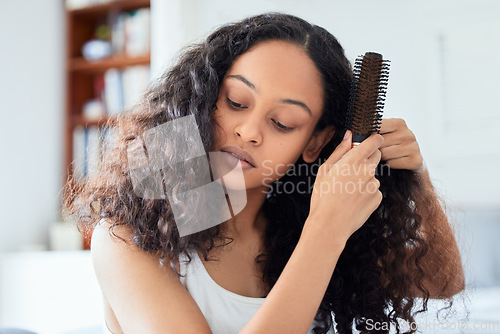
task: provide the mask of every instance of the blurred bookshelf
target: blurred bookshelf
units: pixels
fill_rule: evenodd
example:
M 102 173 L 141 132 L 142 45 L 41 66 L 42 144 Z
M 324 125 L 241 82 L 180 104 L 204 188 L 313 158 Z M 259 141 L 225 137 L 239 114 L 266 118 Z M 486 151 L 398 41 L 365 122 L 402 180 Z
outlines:
M 66 100 L 64 130 L 65 148 L 64 157 L 64 180 L 72 179 L 75 183 L 84 180 L 92 175 L 99 166 L 103 151 L 113 143 L 113 120 L 118 114 L 133 107 L 139 100 L 150 80 L 150 0 L 65 0 L 66 28 L 66 47 L 65 66 L 66 83 L 65 92 Z M 89 237 L 84 242 L 84 250 L 89 248 Z

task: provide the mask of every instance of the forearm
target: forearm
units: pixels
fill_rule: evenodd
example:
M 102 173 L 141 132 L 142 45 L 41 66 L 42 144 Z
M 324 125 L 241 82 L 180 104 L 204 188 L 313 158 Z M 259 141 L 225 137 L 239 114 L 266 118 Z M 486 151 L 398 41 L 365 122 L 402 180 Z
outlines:
M 427 253 L 423 258 L 421 262 L 423 269 L 426 274 L 423 281 L 424 285 L 429 291 L 432 298 L 448 298 L 464 289 L 464 276 L 460 253 L 450 224 L 443 210 L 435 193 L 427 169 L 421 172 L 422 187 L 428 202 L 424 211 L 426 215 L 422 217 L 421 235 L 427 242 L 429 247 Z
M 254 316 L 247 324 L 240 333 L 306 333 L 309 329 L 317 312 L 340 255 L 345 245 L 345 241 L 326 240 L 324 231 L 313 228 L 305 228 L 297 245 L 281 275 L 264 302 Z

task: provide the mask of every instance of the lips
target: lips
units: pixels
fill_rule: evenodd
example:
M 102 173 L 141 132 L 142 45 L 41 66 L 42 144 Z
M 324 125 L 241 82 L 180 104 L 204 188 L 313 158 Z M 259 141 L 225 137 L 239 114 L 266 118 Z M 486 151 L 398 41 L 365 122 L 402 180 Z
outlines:
M 237 158 L 243 161 L 245 161 L 254 167 L 256 167 L 256 165 L 255 161 L 251 155 L 247 152 L 237 147 L 233 146 L 228 146 L 221 148 L 222 153 L 223 152 L 229 153 L 231 154 Z

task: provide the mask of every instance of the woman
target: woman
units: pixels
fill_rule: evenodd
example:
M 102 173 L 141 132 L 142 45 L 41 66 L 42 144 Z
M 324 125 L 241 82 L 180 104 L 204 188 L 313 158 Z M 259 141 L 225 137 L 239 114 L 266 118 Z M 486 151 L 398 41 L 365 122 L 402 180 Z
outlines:
M 261 15 L 219 28 L 203 42 L 188 49 L 175 65 L 151 88 L 135 111 L 121 116 L 117 124 L 120 135 L 115 148 L 106 157 L 97 176 L 80 186 L 68 186 L 66 210 L 79 215 L 81 226 L 93 228 L 92 255 L 98 280 L 103 292 L 108 329 L 114 333 L 277 333 L 333 332 L 334 321 L 338 333 L 351 333 L 353 325 L 362 332 L 386 332 L 389 325 L 404 331 L 401 321 L 413 324 L 417 297 L 423 297 L 425 310 L 428 298 L 448 298 L 463 289 L 464 281 L 460 258 L 451 229 L 435 195 L 414 136 L 401 119 L 383 119 L 381 134 L 374 134 L 352 150 L 350 132 L 344 129 L 349 91 L 352 75 L 350 65 L 336 39 L 325 30 L 292 16 L 274 13 Z M 206 152 L 223 152 L 229 163 L 240 164 L 245 184 L 246 204 L 242 210 L 223 223 L 196 233 L 180 236 L 174 216 L 172 197 L 151 200 L 135 187 L 129 170 L 131 146 L 143 142 L 147 132 L 167 122 L 193 114 Z M 164 176 L 165 192 L 177 189 Z

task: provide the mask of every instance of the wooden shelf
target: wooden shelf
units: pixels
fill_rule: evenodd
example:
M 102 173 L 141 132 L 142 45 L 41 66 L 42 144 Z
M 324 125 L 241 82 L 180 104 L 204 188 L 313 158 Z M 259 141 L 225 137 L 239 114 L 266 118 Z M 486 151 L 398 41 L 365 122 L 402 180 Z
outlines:
M 95 38 L 97 27 L 108 26 L 112 33 L 125 34 L 122 30 L 113 31 L 113 27 L 119 29 L 126 24 L 117 25 L 117 20 L 125 20 L 144 17 L 144 15 L 150 15 L 143 10 L 140 15 L 131 15 L 133 11 L 150 8 L 150 0 L 113 0 L 104 4 L 91 5 L 82 8 L 65 10 L 66 26 L 65 74 L 66 80 L 65 91 L 66 99 L 64 131 L 64 180 L 72 180 L 77 183 L 84 179 L 72 178 L 75 169 L 75 162 L 81 165 L 76 166 L 80 172 L 83 159 L 75 159 L 74 154 L 79 154 L 89 147 L 91 139 L 95 145 L 99 145 L 100 133 L 93 127 L 103 128 L 109 124 L 111 136 L 113 131 L 112 127 L 116 124 L 116 115 L 104 116 L 98 119 L 89 119 L 85 117 L 84 108 L 87 102 L 91 100 L 100 100 L 105 105 L 106 91 L 106 82 L 104 74 L 110 69 L 125 70 L 131 66 L 150 64 L 150 52 L 144 50 L 145 54 L 133 56 L 126 53 L 113 55 L 105 59 L 94 61 L 89 61 L 82 57 L 82 47 L 88 41 Z M 119 73 L 108 81 L 109 85 L 122 85 L 122 77 Z M 84 248 L 89 249 L 91 233 L 84 236 Z M 113 92 L 114 96 L 126 93 L 123 89 L 120 93 Z M 125 35 L 124 49 L 127 49 L 127 41 Z M 130 71 L 133 79 L 133 74 L 141 71 Z M 109 40 L 114 40 L 112 35 Z M 85 160 L 83 164 L 89 164 Z M 80 178 L 85 176 L 79 174 Z
M 150 64 L 150 53 L 144 55 L 131 57 L 127 56 L 115 56 L 101 60 L 95 61 L 88 61 L 81 57 L 71 59 L 69 62 L 68 70 L 75 72 L 81 72 L 100 73 L 105 71 L 110 68 L 124 68 L 129 66 L 140 65 L 145 65 Z
M 69 14 L 75 17 L 91 17 L 100 16 L 114 10 L 129 11 L 145 7 L 150 7 L 150 0 L 122 0 L 120 1 L 111 1 L 107 3 L 95 5 L 90 6 L 76 9 L 67 10 L 68 14 Z
M 89 127 L 90 126 L 103 126 L 107 124 L 108 122 L 112 123 L 115 121 L 115 117 L 111 116 L 104 116 L 96 120 L 97 119 L 93 119 L 91 120 L 86 118 L 82 115 L 75 115 L 73 118 L 73 125 L 74 127 L 79 126 Z

